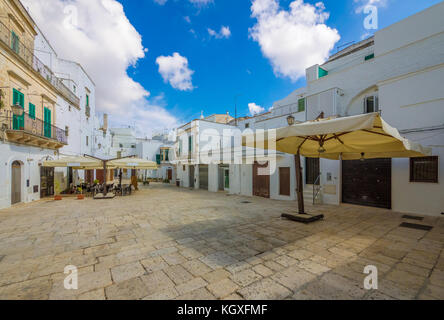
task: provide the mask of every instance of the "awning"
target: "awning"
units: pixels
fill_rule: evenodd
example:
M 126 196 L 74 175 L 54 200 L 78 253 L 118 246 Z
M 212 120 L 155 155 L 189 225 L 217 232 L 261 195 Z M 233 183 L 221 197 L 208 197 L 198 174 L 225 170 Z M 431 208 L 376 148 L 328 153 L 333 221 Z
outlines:
M 299 154 L 306 157 L 323 158 L 337 160 L 341 159 L 346 160 L 381 158 L 401 158 L 431 156 L 431 149 L 424 147 L 401 136 L 397 129 L 393 128 L 382 119 L 378 113 L 372 113 L 354 116 L 330 119 L 320 119 L 277 129 L 265 131 L 264 135 L 258 133 L 244 136 L 243 146 L 257 147 L 263 149 L 271 149 L 291 154 Z
M 155 162 L 142 159 L 138 158 L 121 158 L 123 159 L 119 159 L 108 161 L 107 166 L 120 169 L 136 169 L 155 170 L 159 168 Z
M 74 169 L 86 170 L 97 169 L 103 169 L 103 162 L 99 160 L 87 157 L 77 156 L 72 156 L 70 157 L 63 157 L 57 160 L 49 160 L 43 162 L 43 167 L 70 167 Z

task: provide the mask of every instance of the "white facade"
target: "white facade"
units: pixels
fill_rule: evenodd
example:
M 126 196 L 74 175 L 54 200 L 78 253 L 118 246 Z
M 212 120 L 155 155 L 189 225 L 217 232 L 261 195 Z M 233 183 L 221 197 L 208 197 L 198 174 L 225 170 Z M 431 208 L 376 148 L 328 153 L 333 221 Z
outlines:
M 287 118 L 290 114 L 298 121 L 313 120 L 323 113 L 324 117 L 357 115 L 366 112 L 379 111 L 387 122 L 398 129 L 407 138 L 432 148 L 434 156 L 438 156 L 438 183 L 410 182 L 410 159 L 391 159 L 391 208 L 395 211 L 425 215 L 441 215 L 444 211 L 444 85 L 444 25 L 441 20 L 444 15 L 444 3 L 441 3 L 378 32 L 373 37 L 351 46 L 334 55 L 322 66 L 316 65 L 308 68 L 306 74 L 307 86 L 297 90 L 284 99 L 275 103 L 270 112 L 253 117 L 242 118 L 223 125 L 202 120 L 196 120 L 178 129 L 178 137 L 184 137 L 182 146 L 185 150 L 179 159 L 177 171 L 182 187 L 190 187 L 193 181 L 189 171 L 194 169 L 194 188 L 199 188 L 199 170 L 202 166 L 198 156 L 203 148 L 196 137 L 206 128 L 211 128 L 217 132 L 237 124 L 237 129 L 270 129 L 288 126 Z M 275 168 L 270 177 L 270 199 L 296 200 L 294 155 L 278 154 Z M 342 162 L 320 159 L 320 182 L 321 192 L 318 201 L 330 204 L 342 204 Z M 243 164 L 229 164 L 230 193 L 253 196 L 253 166 L 245 163 L 245 154 Z M 279 171 L 281 167 L 290 168 L 290 196 L 279 196 Z M 209 164 L 208 169 L 208 191 L 221 191 L 217 165 Z M 308 201 L 313 199 L 313 186 L 306 186 L 305 195 Z M 188 135 L 193 136 L 191 156 L 188 153 Z M 300 110 L 300 100 L 305 98 L 305 110 Z

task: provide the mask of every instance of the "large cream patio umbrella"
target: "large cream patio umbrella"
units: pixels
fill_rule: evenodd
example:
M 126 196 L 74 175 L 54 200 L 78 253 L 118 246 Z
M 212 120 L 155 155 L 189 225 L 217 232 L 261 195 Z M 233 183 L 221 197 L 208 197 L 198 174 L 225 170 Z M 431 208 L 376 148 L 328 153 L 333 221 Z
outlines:
M 370 113 L 361 115 L 327 119 L 320 119 L 293 125 L 283 128 L 273 129 L 260 133 L 245 135 L 242 140 L 244 146 L 275 150 L 295 155 L 297 179 L 298 207 L 300 215 L 305 215 L 303 193 L 302 172 L 300 156 L 338 160 L 372 159 L 377 158 L 400 158 L 421 157 L 431 155 L 431 149 L 424 147 L 401 136 L 397 129 L 392 127 L 384 121 L 378 113 Z M 317 216 L 311 220 L 322 218 L 322 216 Z M 303 217 L 306 223 L 307 218 Z
M 86 157 L 78 156 L 66 156 L 56 160 L 48 160 L 43 162 L 43 167 L 60 167 L 65 168 L 70 167 L 74 169 L 83 170 L 99 169 L 103 167 L 102 161 L 95 159 Z
M 118 159 L 112 160 L 108 162 L 108 166 L 117 168 L 122 169 L 133 169 L 152 170 L 156 170 L 158 167 L 156 163 L 152 161 L 142 159 L 138 158 L 120 158 L 122 159 Z

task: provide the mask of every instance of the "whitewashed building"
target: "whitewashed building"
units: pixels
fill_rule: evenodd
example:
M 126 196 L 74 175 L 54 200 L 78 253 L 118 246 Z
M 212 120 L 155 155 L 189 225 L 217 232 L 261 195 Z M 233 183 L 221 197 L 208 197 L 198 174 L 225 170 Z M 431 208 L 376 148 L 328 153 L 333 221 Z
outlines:
M 221 124 L 213 121 L 195 120 L 178 129 L 178 139 L 176 145 L 178 152 L 177 176 L 182 186 L 213 191 L 225 190 L 230 193 L 284 200 L 296 200 L 296 185 L 294 156 L 286 154 L 276 154 L 276 166 L 269 176 L 256 176 L 261 163 L 246 164 L 248 157 L 245 147 L 242 152 L 242 164 L 204 164 L 199 157 L 206 149 L 199 136 L 204 130 L 211 128 L 217 136 L 224 130 L 236 127 L 242 131 L 250 129 L 269 129 L 288 126 L 287 118 L 291 115 L 295 122 L 315 119 L 322 113 L 324 117 L 355 115 L 370 112 L 379 112 L 388 123 L 400 130 L 405 137 L 433 149 L 433 157 L 413 159 L 382 159 L 359 161 L 335 161 L 320 159 L 306 159 L 302 162 L 305 188 L 304 198 L 315 203 L 339 204 L 345 203 L 386 208 L 401 212 L 440 216 L 444 211 L 444 187 L 443 183 L 444 155 L 444 32 L 444 4 L 443 2 L 377 32 L 373 37 L 352 45 L 333 55 L 323 64 L 310 67 L 306 70 L 307 87 L 298 89 L 286 98 L 275 103 L 269 112 L 253 117 L 247 117 Z M 256 156 L 255 160 L 266 160 Z

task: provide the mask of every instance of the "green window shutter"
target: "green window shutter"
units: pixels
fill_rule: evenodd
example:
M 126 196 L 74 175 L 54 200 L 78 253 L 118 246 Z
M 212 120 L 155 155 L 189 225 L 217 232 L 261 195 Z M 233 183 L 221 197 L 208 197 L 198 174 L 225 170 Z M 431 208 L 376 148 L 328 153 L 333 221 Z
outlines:
M 24 110 L 24 94 L 19 91 L 15 89 L 13 89 L 13 105 L 19 104 Z M 24 128 L 24 114 L 21 116 L 17 116 L 13 115 L 13 129 L 16 130 L 23 130 Z
M 44 110 L 44 136 L 48 138 L 51 138 L 51 122 L 52 124 L 51 117 L 51 110 L 45 107 Z
M 165 150 L 165 161 L 169 161 L 169 150 L 167 150 L 169 149 Z
M 324 77 L 328 75 L 328 71 L 323 69 L 320 67 L 319 68 L 319 78 L 320 78 Z
M 86 106 L 89 106 L 89 95 L 86 95 Z
M 189 139 L 189 151 L 191 154 L 192 150 L 192 137 L 190 134 Z
M 159 154 L 157 155 L 156 156 L 156 162 L 157 164 L 161 164 L 161 155 Z
M 13 31 L 11 31 L 11 46 L 12 50 L 18 54 L 19 54 L 19 38 L 17 34 Z
M 305 111 L 305 98 L 302 98 L 298 100 L 298 112 L 302 112 Z
M 35 105 L 31 103 L 29 103 L 29 116 L 31 119 L 35 119 Z
M 375 53 L 368 55 L 365 57 L 365 61 L 369 61 L 368 60 L 374 59 L 375 55 L 373 54 Z

